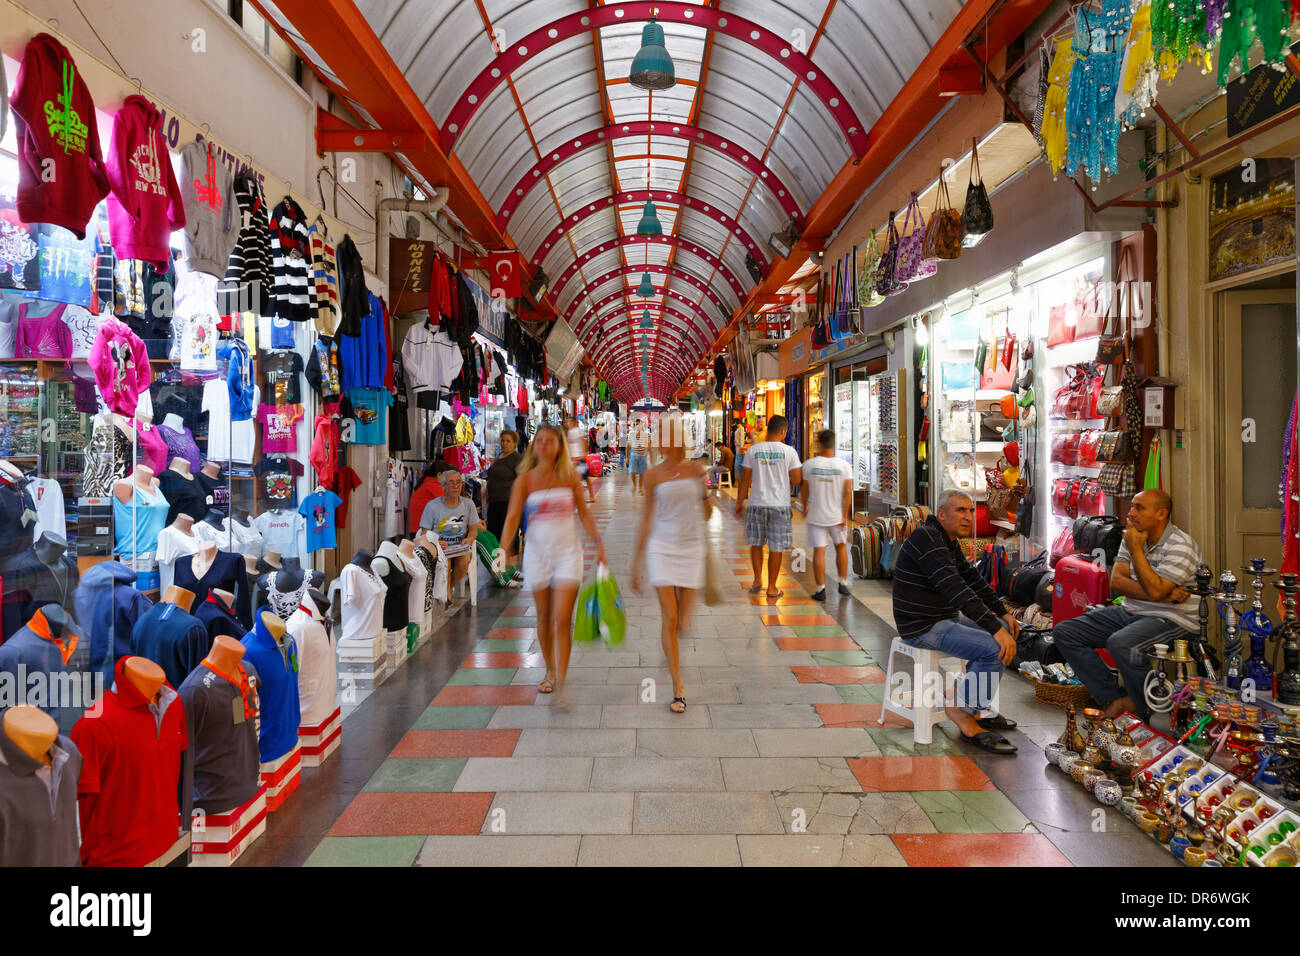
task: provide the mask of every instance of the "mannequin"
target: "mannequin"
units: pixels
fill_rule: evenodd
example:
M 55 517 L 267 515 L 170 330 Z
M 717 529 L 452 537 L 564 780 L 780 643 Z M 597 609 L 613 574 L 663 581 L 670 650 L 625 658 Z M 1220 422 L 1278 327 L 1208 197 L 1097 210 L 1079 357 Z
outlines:
M 409 595 L 412 577 L 407 573 L 401 554 L 392 542 L 386 541 L 380 545 L 372 564 L 372 569 L 383 581 L 387 588 L 382 616 L 383 628 L 387 631 L 405 631 L 410 622 L 409 607 Z
M 257 717 L 260 706 L 257 671 L 243 661 L 247 650 L 238 638 L 219 634 L 199 667 L 195 668 L 178 690 L 190 723 L 191 733 L 190 747 L 194 755 L 194 805 L 208 813 L 225 813 L 245 804 L 256 794 L 259 784 Z
M 374 556 L 373 553 L 365 549 L 359 549 L 353 556 L 349 563 L 369 570 Z
M 186 717 L 177 692 L 167 685 L 163 669 L 153 662 L 139 657 L 123 657 L 115 666 L 113 689 L 74 726 L 70 737 L 82 754 L 86 769 L 79 782 L 77 800 L 81 826 L 81 861 L 88 866 L 140 866 L 156 860 L 177 841 L 179 819 L 189 819 L 192 783 L 187 774 L 182 780 L 182 755 L 187 743 Z M 178 806 L 178 780 L 184 803 Z
M 159 567 L 160 587 L 164 592 L 172 585 L 174 578 L 175 563 L 181 556 L 195 554 L 201 543 L 194 530 L 194 518 L 187 514 L 181 513 L 176 515 L 172 523 L 163 529 L 159 535 L 156 555 Z
M 300 720 L 297 647 L 292 637 L 287 635 L 285 623 L 266 606 L 258 608 L 255 627 L 243 639 L 247 659 L 256 670 L 261 680 L 261 717 L 259 733 L 259 758 L 263 764 L 277 760 L 294 749 L 298 742 L 297 734 Z
M 203 541 L 195 554 L 179 558 L 176 563 L 174 579 L 176 584 L 194 592 L 196 602 L 203 603 L 212 588 L 220 588 L 234 594 L 236 615 L 241 626 L 247 630 L 252 621 L 251 604 L 251 591 L 243 554 L 226 551 L 220 551 L 215 542 Z
M 176 457 L 169 466 L 169 469 L 179 474 L 188 480 L 194 480 L 194 476 L 191 471 L 190 463 L 187 459 L 180 457 Z
M 0 471 L 12 481 L 17 482 L 21 481 L 24 477 L 22 471 L 7 460 L 0 459 Z
M 4 794 L 6 817 L 4 838 L 0 843 L 0 866 L 75 866 L 78 861 L 76 798 L 82 762 L 80 753 L 67 736 L 59 736 L 56 723 L 50 716 L 34 706 L 18 705 L 6 709 L 0 721 L 0 793 Z
M 173 604 L 185 611 L 188 612 L 192 609 L 195 597 L 194 593 L 178 586 L 173 585 L 166 590 L 163 595 L 163 603 Z
M 131 476 L 127 478 L 119 479 L 113 486 L 113 495 L 124 504 L 130 504 L 136 488 L 149 495 L 158 490 L 159 484 L 152 469 L 145 465 L 141 464 L 136 466 Z
M 267 550 L 264 554 L 262 559 L 267 564 L 273 568 L 278 570 L 283 568 L 282 556 L 280 552 L 275 550 Z
M 324 622 L 329 604 L 328 599 L 319 591 L 309 590 L 286 622 L 287 629 L 298 646 L 299 660 L 298 686 L 300 701 L 300 721 L 304 727 L 316 727 L 328 720 L 337 707 L 338 676 L 335 651 L 329 639 Z
M 299 606 L 308 588 L 323 586 L 325 578 L 323 572 L 312 570 L 304 571 L 300 569 L 286 567 L 278 571 L 267 572 L 258 579 L 259 595 L 259 604 L 268 604 L 277 615 L 286 620 Z
M 168 522 L 174 521 L 177 514 L 184 513 L 188 514 L 196 520 L 201 520 L 207 512 L 210 493 L 192 472 L 188 459 L 177 455 L 159 478 L 159 484 L 169 503 Z
M 154 586 L 146 573 L 152 571 L 152 557 L 158 546 L 158 536 L 169 519 L 169 501 L 152 469 L 142 464 L 137 466 L 130 477 L 118 480 L 113 486 L 113 508 L 115 551 L 136 571 L 147 576 L 138 586 L 148 590 Z
M 426 594 L 429 581 L 429 572 L 422 560 L 416 554 L 414 540 L 404 538 L 397 546 L 397 555 L 403 566 L 403 570 L 410 576 L 411 580 L 408 590 L 408 604 L 407 608 L 408 626 L 408 650 L 413 651 L 418 643 L 423 625 L 426 608 Z
M 13 680 L 16 691 L 14 703 L 24 702 L 31 686 L 30 677 L 40 674 L 50 689 L 65 685 L 70 689 L 85 690 L 75 698 L 31 698 L 46 709 L 63 733 L 68 733 L 96 694 L 89 682 L 89 639 L 74 625 L 65 609 L 59 603 L 44 603 L 36 607 L 27 619 L 0 648 L 0 673 Z
M 173 522 L 168 526 L 176 529 L 180 534 L 191 535 L 194 524 L 194 518 L 186 514 L 179 514 Z
M 237 619 L 234 596 L 230 591 L 220 588 L 213 588 L 205 601 L 201 602 L 191 613 L 203 624 L 209 637 L 214 640 L 222 635 L 237 639 L 242 639 L 245 631 Z
M 216 544 L 211 542 L 202 542 L 191 560 L 191 568 L 194 575 L 199 578 L 204 577 L 208 570 L 212 568 L 217 556 L 218 549 Z
M 221 469 L 220 464 L 212 461 L 205 461 L 202 466 L 201 470 L 201 474 L 214 481 L 220 479 Z
M 162 600 L 139 619 L 132 631 L 131 653 L 160 665 L 169 686 L 178 687 L 199 663 L 210 647 L 211 640 L 206 627 L 191 612 L 196 597 L 193 591 L 173 585 L 164 592 Z
M 211 590 L 210 596 L 225 609 L 233 610 L 234 604 L 234 596 L 228 591 L 221 589 L 215 588 Z
M 368 550 L 360 549 L 354 555 L 351 561 L 341 570 L 339 578 L 341 586 L 341 627 L 340 642 L 355 641 L 368 641 L 378 638 L 383 632 L 383 614 L 387 590 L 386 584 L 372 570 L 373 556 Z
M 0 460 L 0 561 L 26 548 L 32 537 L 31 525 L 37 518 L 31 494 L 26 486 L 27 482 L 21 470 L 8 461 Z

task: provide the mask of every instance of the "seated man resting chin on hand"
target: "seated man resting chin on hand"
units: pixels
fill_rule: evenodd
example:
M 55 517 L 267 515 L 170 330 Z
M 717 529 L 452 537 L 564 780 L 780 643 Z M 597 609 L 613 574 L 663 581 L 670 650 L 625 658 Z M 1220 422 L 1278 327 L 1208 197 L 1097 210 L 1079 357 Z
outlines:
M 1004 667 L 1015 657 L 1018 624 L 986 581 L 982 579 L 958 546 L 957 539 L 973 536 L 976 506 L 968 493 L 950 489 L 939 494 L 936 513 L 905 539 L 896 559 L 892 589 L 893 614 L 901 638 L 914 647 L 937 651 L 967 661 L 966 676 L 957 682 L 954 706 L 945 706 L 945 712 L 968 742 L 995 754 L 1014 754 L 1017 748 L 996 731 L 1014 729 L 1016 723 L 998 714 L 979 718 L 979 712 L 989 709 L 996 698 L 998 683 Z
M 468 573 L 470 562 L 474 557 L 474 543 L 482 524 L 472 499 L 460 496 L 464 486 L 463 475 L 453 470 L 442 474 L 443 496 L 435 499 L 427 505 L 420 521 L 420 527 L 431 535 L 436 535 L 444 553 L 450 562 L 448 578 L 448 594 L 444 597 L 448 602 L 455 585 Z
M 1110 575 L 1111 595 L 1124 597 L 1124 604 L 1095 606 L 1080 617 L 1061 622 L 1054 629 L 1055 642 L 1070 665 L 1109 718 L 1131 710 L 1144 720 L 1151 718 L 1143 690 L 1149 667 L 1147 652 L 1155 643 L 1171 643 L 1176 638 L 1186 638 L 1200 632 L 1196 605 L 1182 585 L 1192 581 L 1202 557 L 1194 540 L 1170 521 L 1172 504 L 1168 493 L 1151 488 L 1133 497 L 1122 542 Z M 1106 647 L 1124 680 L 1124 690 L 1095 650 Z

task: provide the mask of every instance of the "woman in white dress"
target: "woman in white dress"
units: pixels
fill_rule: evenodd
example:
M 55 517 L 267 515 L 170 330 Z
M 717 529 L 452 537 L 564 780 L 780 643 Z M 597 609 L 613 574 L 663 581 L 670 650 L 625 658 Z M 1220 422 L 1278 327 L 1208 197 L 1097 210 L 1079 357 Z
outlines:
M 672 713 L 683 713 L 687 707 L 680 669 L 679 634 L 685 627 L 698 590 L 703 585 L 705 553 L 705 526 L 713 509 L 702 463 L 686 459 L 681 416 L 662 416 L 654 427 L 663 461 L 646 472 L 644 505 L 633 561 L 631 583 L 633 591 L 640 594 L 644 569 L 657 593 L 661 610 L 661 639 L 673 682 Z

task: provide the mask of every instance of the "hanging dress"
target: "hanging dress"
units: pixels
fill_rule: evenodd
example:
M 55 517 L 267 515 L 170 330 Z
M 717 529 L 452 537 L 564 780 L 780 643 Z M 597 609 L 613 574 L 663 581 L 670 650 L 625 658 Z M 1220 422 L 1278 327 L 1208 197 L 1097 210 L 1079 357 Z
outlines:
M 1120 127 L 1115 115 L 1115 101 L 1118 89 L 1125 40 L 1128 36 L 1131 18 L 1128 0 L 1105 0 L 1101 14 L 1089 13 L 1086 7 L 1080 9 L 1076 18 L 1074 45 L 1075 60 L 1071 74 L 1066 106 L 1069 143 L 1065 168 L 1068 175 L 1075 176 L 1081 167 L 1095 183 L 1118 169 L 1118 142 Z
M 1045 98 L 1043 119 L 1040 134 L 1054 178 L 1065 164 L 1068 143 L 1066 116 L 1066 102 L 1071 73 L 1074 62 L 1073 41 L 1072 37 L 1063 37 L 1057 40 L 1049 74 L 1049 85 Z

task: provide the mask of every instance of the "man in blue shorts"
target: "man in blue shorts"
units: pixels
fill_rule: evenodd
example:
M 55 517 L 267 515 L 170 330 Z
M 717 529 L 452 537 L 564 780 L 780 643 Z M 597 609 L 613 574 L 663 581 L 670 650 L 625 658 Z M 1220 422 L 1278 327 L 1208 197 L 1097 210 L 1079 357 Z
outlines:
M 643 419 L 635 419 L 631 426 L 628 439 L 629 455 L 629 474 L 632 476 L 633 494 L 644 494 L 643 476 L 648 467 L 649 437 L 649 429 Z

